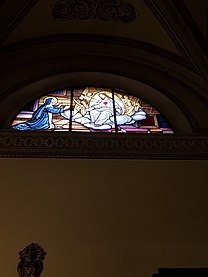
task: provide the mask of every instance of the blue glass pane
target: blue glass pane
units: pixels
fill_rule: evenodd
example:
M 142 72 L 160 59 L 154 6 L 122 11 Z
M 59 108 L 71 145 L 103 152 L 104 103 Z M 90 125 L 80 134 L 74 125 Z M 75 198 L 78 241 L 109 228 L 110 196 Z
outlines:
M 12 129 L 17 130 L 64 130 L 69 130 L 69 119 L 63 119 L 63 113 L 70 110 L 71 96 L 71 92 L 65 92 L 61 91 L 61 93 L 57 94 L 53 92 L 53 93 L 44 96 L 37 100 L 33 102 L 33 105 L 28 105 L 24 107 L 22 111 L 18 114 L 11 127 Z M 31 106 L 33 106 L 33 110 L 31 110 Z
M 40 98 L 24 107 L 13 122 L 11 128 L 15 130 L 43 130 L 66 131 L 89 132 L 108 132 L 131 133 L 173 133 L 173 132 L 166 118 L 158 111 L 153 107 L 139 98 L 119 89 L 113 90 L 107 88 L 87 87 L 80 87 L 72 90 L 66 89 L 58 90 Z

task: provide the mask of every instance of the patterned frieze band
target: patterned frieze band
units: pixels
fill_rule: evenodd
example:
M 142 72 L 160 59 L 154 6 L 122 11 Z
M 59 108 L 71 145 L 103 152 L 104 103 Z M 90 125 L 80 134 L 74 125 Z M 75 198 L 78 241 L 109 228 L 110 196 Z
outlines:
M 122 1 L 114 0 L 76 0 L 78 1 L 70 0 L 59 0 L 54 2 L 52 6 L 52 15 L 56 21 L 77 20 L 82 20 L 97 19 L 105 21 L 119 21 L 125 23 L 129 23 L 135 21 L 137 18 L 137 12 L 133 5 Z

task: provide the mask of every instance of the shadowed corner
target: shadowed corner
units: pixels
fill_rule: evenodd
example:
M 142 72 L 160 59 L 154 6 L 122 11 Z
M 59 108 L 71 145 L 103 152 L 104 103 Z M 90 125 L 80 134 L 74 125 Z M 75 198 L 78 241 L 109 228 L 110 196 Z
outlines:
M 208 267 L 201 267 L 199 268 L 160 268 L 158 269 L 158 273 L 155 273 L 151 276 L 154 277 L 180 277 L 184 276 L 195 277 L 207 277 L 208 275 Z

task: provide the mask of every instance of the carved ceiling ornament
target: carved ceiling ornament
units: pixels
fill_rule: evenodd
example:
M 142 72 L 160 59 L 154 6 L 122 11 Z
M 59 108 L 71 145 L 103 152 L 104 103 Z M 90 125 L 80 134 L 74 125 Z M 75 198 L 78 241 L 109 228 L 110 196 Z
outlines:
M 54 2 L 52 8 L 52 12 L 53 16 L 56 21 L 77 20 L 81 20 L 98 19 L 105 21 L 120 21 L 124 23 L 130 23 L 137 19 L 137 12 L 133 5 L 130 4 L 123 1 L 115 0 L 58 0 Z
M 46 253 L 38 244 L 32 243 L 30 245 L 26 246 L 23 250 L 19 252 L 20 260 L 20 261 L 18 264 L 17 270 L 18 270 L 19 277 L 39 277 L 41 273 L 43 268 L 43 264 L 42 262 Z

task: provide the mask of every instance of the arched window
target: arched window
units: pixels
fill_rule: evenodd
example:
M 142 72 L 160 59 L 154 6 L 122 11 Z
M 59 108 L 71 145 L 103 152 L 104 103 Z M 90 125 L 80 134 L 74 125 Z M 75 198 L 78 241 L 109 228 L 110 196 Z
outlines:
M 73 88 L 67 88 L 54 91 L 30 103 L 21 110 L 12 123 L 11 129 L 16 130 L 39 130 L 89 132 L 104 132 L 127 133 L 158 133 L 173 134 L 173 130 L 164 116 L 160 112 L 150 105 L 137 97 L 126 92 L 116 89 L 92 87 L 77 87 Z

